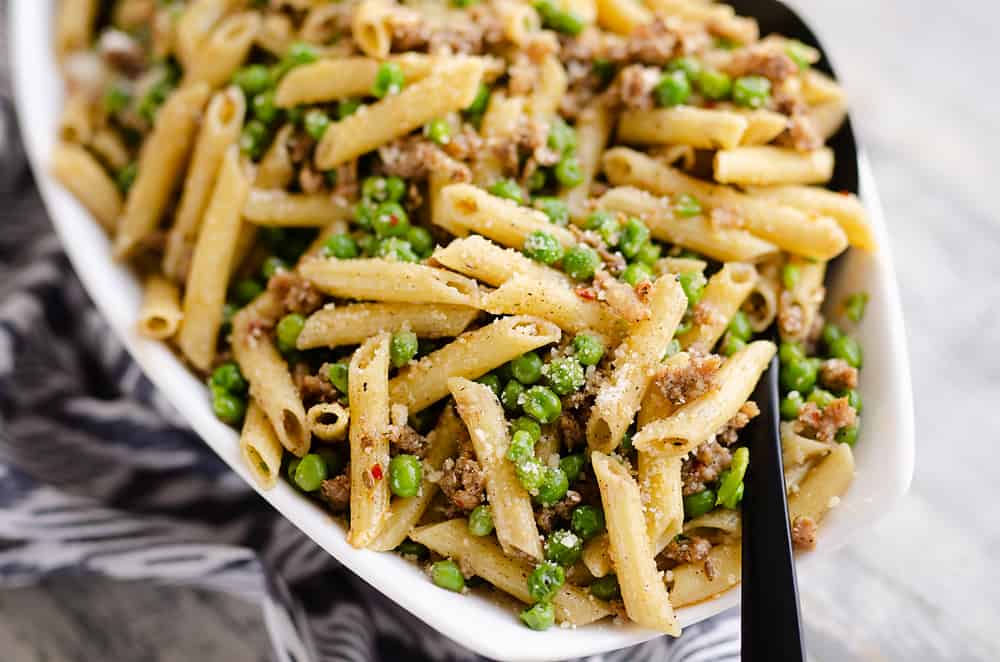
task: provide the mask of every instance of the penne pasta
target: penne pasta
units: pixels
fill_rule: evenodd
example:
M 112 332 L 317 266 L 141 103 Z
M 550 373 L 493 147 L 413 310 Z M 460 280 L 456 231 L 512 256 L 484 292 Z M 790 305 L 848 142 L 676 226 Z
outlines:
M 167 279 L 159 275 L 152 275 L 145 280 L 142 305 L 140 309 L 138 329 L 140 334 L 148 338 L 162 340 L 172 337 L 177 331 L 181 323 L 183 316 L 180 305 L 180 294 L 176 285 Z
M 749 124 L 748 119 L 738 113 L 726 110 L 706 109 L 688 106 L 678 106 L 671 108 L 661 108 L 650 110 L 628 110 L 622 113 L 617 129 L 619 140 L 628 143 L 647 145 L 679 144 L 701 149 L 730 149 L 740 145 Z
M 94 133 L 88 146 L 102 162 L 108 166 L 112 171 L 118 171 L 125 167 L 131 162 L 132 158 L 129 148 L 125 144 L 118 132 L 108 127 L 100 127 Z
M 214 27 L 234 4 L 234 0 L 192 0 L 185 8 L 177 22 L 175 51 L 179 60 L 186 70 L 196 62 L 201 44 L 208 38 Z
M 76 197 L 106 231 L 114 232 L 118 218 L 123 207 L 122 197 L 116 185 L 97 160 L 84 148 L 74 144 L 59 142 L 54 150 L 50 167 L 53 176 Z
M 691 329 L 678 337 L 682 348 L 695 348 L 701 351 L 708 352 L 722 336 L 733 317 L 750 294 L 757 280 L 757 271 L 752 265 L 740 263 L 727 263 L 708 280 L 701 301 L 697 304 L 699 311 L 697 319 Z
M 341 441 L 346 437 L 350 415 L 348 410 L 338 403 L 321 403 L 311 406 L 306 413 L 309 431 L 317 438 L 323 441 Z
M 281 470 L 283 449 L 266 415 L 259 405 L 251 399 L 245 417 L 239 440 L 240 453 L 256 484 L 263 490 L 269 490 L 274 487 Z
M 94 40 L 94 29 L 99 6 L 98 0 L 62 0 L 59 4 L 56 14 L 55 29 L 55 51 L 60 60 L 64 58 L 71 53 L 87 49 Z
M 298 349 L 303 350 L 321 347 L 335 348 L 340 346 L 360 344 L 366 339 L 383 330 L 395 332 L 407 328 L 421 338 L 444 338 L 457 336 L 465 330 L 480 313 L 476 308 L 445 304 L 397 303 L 356 303 L 342 306 L 327 306 L 313 313 L 307 320 L 297 340 Z
M 282 108 L 290 108 L 299 105 L 322 103 L 371 95 L 377 72 L 382 63 L 378 60 L 365 57 L 347 57 L 332 59 L 325 59 L 293 69 L 283 77 L 275 92 L 275 104 Z M 447 59 L 419 54 L 408 54 L 388 59 L 399 66 L 408 84 L 427 77 L 435 67 L 447 62 Z
M 537 281 L 568 287 L 573 282 L 561 272 L 553 268 L 541 264 L 525 256 L 520 252 L 499 246 L 479 235 L 473 235 L 468 237 L 451 241 L 447 246 L 437 248 L 432 256 L 434 262 L 449 269 L 492 286 L 500 286 L 517 276 L 522 276 Z
M 246 58 L 261 27 L 261 18 L 258 12 L 248 11 L 229 16 L 219 24 L 200 46 L 198 57 L 191 62 L 185 71 L 184 84 L 202 81 L 214 88 L 227 82 Z
M 250 199 L 254 199 L 263 204 L 265 209 L 270 205 L 278 205 L 283 198 L 276 194 L 290 185 L 295 175 L 295 171 L 289 148 L 289 141 L 295 129 L 294 124 L 288 123 L 281 127 L 276 134 L 274 139 L 258 165 L 257 174 L 254 184 L 258 193 L 251 192 Z M 313 211 L 313 216 L 318 213 Z M 273 208 L 270 213 L 274 214 Z
M 671 602 L 678 607 L 689 606 L 705 601 L 729 590 L 737 585 L 741 579 L 741 546 L 737 543 L 727 543 L 713 547 L 706 561 L 683 564 L 673 569 L 673 586 L 670 591 Z M 710 579 L 706 563 L 710 563 L 714 570 L 714 574 Z
M 778 327 L 783 340 L 802 341 L 809 335 L 819 314 L 819 308 L 825 296 L 823 282 L 826 270 L 826 262 L 811 262 L 791 257 L 785 268 L 794 270 L 797 274 L 791 288 L 787 288 L 781 294 L 778 301 Z
M 611 32 L 626 36 L 631 34 L 637 27 L 650 22 L 653 18 L 652 12 L 635 0 L 596 0 L 597 16 L 597 22 L 600 27 Z
M 249 192 L 242 212 L 247 221 L 258 225 L 292 227 L 323 227 L 336 220 L 350 220 L 353 216 L 353 209 L 346 201 L 326 194 L 291 193 L 278 189 L 255 188 Z
M 586 215 L 586 204 L 590 196 L 591 185 L 601 169 L 601 157 L 607 146 L 613 125 L 612 113 L 606 104 L 598 103 L 584 109 L 578 117 L 576 127 L 577 140 L 576 155 L 580 167 L 581 183 L 573 188 L 562 188 L 561 197 L 566 203 L 573 218 L 578 219 Z
M 789 185 L 791 186 L 758 187 L 748 190 L 753 196 L 798 209 L 806 213 L 833 218 L 837 221 L 847 236 L 849 243 L 865 250 L 875 250 L 876 244 L 866 211 L 856 195 L 845 192 L 834 192 L 818 187 Z
M 749 185 L 802 184 L 823 183 L 829 181 L 833 173 L 834 159 L 832 150 L 825 148 L 806 153 L 770 146 L 757 146 L 721 150 L 716 153 L 714 161 L 714 177 L 718 182 Z
M 394 5 L 386 0 L 362 0 L 354 11 L 352 23 L 352 36 L 358 47 L 367 55 L 374 58 L 384 58 L 390 53 L 392 36 L 391 28 L 392 16 Z
M 659 554 L 682 529 L 684 517 L 682 489 L 682 459 L 678 457 L 662 457 L 654 453 L 640 452 L 638 456 L 638 483 L 642 497 L 647 535 L 654 555 Z
M 321 258 L 306 260 L 300 267 L 301 274 L 321 290 L 333 296 L 386 302 L 405 303 L 447 304 L 478 307 L 479 292 L 475 282 L 457 274 L 423 265 L 392 261 L 379 258 L 342 260 Z
M 853 452 L 848 444 L 839 443 L 834 445 L 833 450 L 812 469 L 799 484 L 797 490 L 791 493 L 788 500 L 788 509 L 790 520 L 793 524 L 801 517 L 807 517 L 818 523 L 830 508 L 835 506 L 839 497 L 845 493 L 853 479 L 855 470 Z

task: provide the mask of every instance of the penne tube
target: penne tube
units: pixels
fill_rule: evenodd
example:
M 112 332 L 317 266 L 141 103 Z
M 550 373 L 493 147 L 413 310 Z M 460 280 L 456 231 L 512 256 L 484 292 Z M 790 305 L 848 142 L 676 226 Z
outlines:
M 95 117 L 96 111 L 93 101 L 87 93 L 82 91 L 70 92 L 59 117 L 59 139 L 66 143 L 77 143 L 83 145 L 90 143 L 93 139 L 96 129 L 97 121 Z
M 596 0 L 597 16 L 597 23 L 601 28 L 627 37 L 637 28 L 653 20 L 652 12 L 636 0 Z
M 82 203 L 104 229 L 110 233 L 114 232 L 117 220 L 123 207 L 122 197 L 115 183 L 96 159 L 85 149 L 79 145 L 59 142 L 52 155 L 51 170 L 53 176 Z
M 700 149 L 729 149 L 739 146 L 748 126 L 748 120 L 740 114 L 726 110 L 709 109 L 687 106 L 648 110 L 625 110 L 619 120 L 617 131 L 618 139 L 623 142 L 645 145 L 681 144 Z
M 239 211 L 249 189 L 249 178 L 241 163 L 237 146 L 229 147 L 223 159 L 214 191 L 205 213 L 201 231 L 196 242 L 186 283 L 183 304 L 183 323 L 178 333 L 177 343 L 182 352 L 191 363 L 203 371 L 209 370 L 214 359 L 220 330 L 223 320 L 223 311 L 230 274 L 243 224 Z
M 788 185 L 790 186 L 760 187 L 751 188 L 748 192 L 755 197 L 796 208 L 807 213 L 834 218 L 844 231 L 851 245 L 870 251 L 876 249 L 876 243 L 866 210 L 857 196 L 846 192 L 834 192 L 820 187 Z
M 499 246 L 479 235 L 473 235 L 466 238 L 453 240 L 446 246 L 437 248 L 432 257 L 433 261 L 449 269 L 492 286 L 500 286 L 519 275 L 538 281 L 566 287 L 571 286 L 572 281 L 560 271 L 542 264 L 527 257 L 521 252 Z
M 787 266 L 798 271 L 798 275 L 793 286 L 784 290 L 778 300 L 778 329 L 783 340 L 794 341 L 803 341 L 808 337 L 819 314 L 819 309 L 825 297 L 825 289 L 823 285 L 826 269 L 826 262 L 811 262 L 790 256 Z
M 603 533 L 589 540 L 585 545 L 582 553 L 581 560 L 589 572 L 596 578 L 604 577 L 614 571 L 609 549 L 610 549 L 609 537 L 607 533 Z
M 493 195 L 470 184 L 451 184 L 441 190 L 441 213 L 448 224 L 456 225 L 466 230 L 480 234 L 502 245 L 519 250 L 523 248 L 525 239 L 534 231 L 544 231 L 557 238 L 564 247 L 569 248 L 577 244 L 574 235 L 568 230 L 550 223 L 548 217 L 542 212 Z
M 310 315 L 297 339 L 297 347 L 301 350 L 323 347 L 334 348 L 346 345 L 356 345 L 383 330 L 395 332 L 406 328 L 422 338 L 443 338 L 459 336 L 480 313 L 476 308 L 444 304 L 397 303 L 356 303 L 342 306 L 327 306 Z
M 257 485 L 265 491 L 274 488 L 281 470 L 283 450 L 263 409 L 251 398 L 247 410 L 239 440 L 240 453 L 246 466 Z
M 842 104 L 846 102 L 845 95 L 843 88 L 827 75 L 815 69 L 810 68 L 801 75 L 803 98 L 807 104 L 816 105 L 831 102 L 837 102 Z
M 420 411 L 449 394 L 448 379 L 455 377 L 475 379 L 526 352 L 557 342 L 562 334 L 555 325 L 537 318 L 513 316 L 501 318 L 486 326 L 464 333 L 450 343 L 403 368 L 390 383 L 391 402 L 406 406 L 411 414 Z
M 184 81 L 185 86 L 201 80 L 214 88 L 222 85 L 231 79 L 233 75 L 247 57 L 261 27 L 261 17 L 257 11 L 248 11 L 226 17 L 200 45 L 198 55 L 185 70 Z
M 296 40 L 295 29 L 290 17 L 284 14 L 271 12 L 265 15 L 262 20 L 261 26 L 254 43 L 261 48 L 279 58 L 286 54 L 290 45 Z M 302 33 L 302 40 L 312 43 L 323 43 L 325 42 L 309 39 L 305 34 L 305 25 L 303 25 Z
M 95 130 L 88 146 L 111 171 L 118 171 L 125 167 L 131 162 L 132 158 L 129 148 L 125 144 L 118 132 L 108 127 L 100 127 Z
M 608 144 L 613 124 L 612 113 L 605 103 L 595 103 L 581 110 L 575 126 L 577 139 L 576 155 L 582 179 L 581 183 L 575 187 L 562 189 L 560 196 L 566 203 L 573 219 L 583 218 L 587 212 L 586 204 L 590 197 L 591 185 L 601 169 L 601 157 Z
M 598 392 L 587 423 L 587 439 L 591 449 L 610 452 L 617 448 L 640 407 L 644 395 L 667 350 L 668 345 L 687 307 L 687 299 L 677 279 L 672 276 L 662 276 L 655 281 L 649 294 L 650 318 L 634 325 L 615 352 L 611 376 Z
M 610 308 L 596 300 L 586 299 L 577 294 L 575 290 L 544 280 L 538 280 L 517 274 L 495 290 L 483 296 L 480 303 L 481 308 L 493 314 L 530 315 L 550 321 L 562 329 L 574 334 L 586 331 L 594 331 L 615 342 L 623 335 L 626 325 L 625 321 L 611 312 Z
M 128 257 L 135 251 L 139 242 L 155 230 L 174 190 L 194 141 L 203 108 L 209 97 L 210 89 L 205 83 L 197 83 L 179 89 L 170 95 L 158 113 L 154 127 L 144 146 L 139 160 L 137 176 L 126 200 L 125 209 L 119 223 L 114 245 L 114 254 L 120 259 Z
M 526 98 L 522 96 L 508 96 L 501 91 L 491 95 L 480 126 L 480 133 L 488 144 L 496 144 L 515 135 L 525 113 Z M 472 165 L 474 182 L 482 186 L 487 186 L 504 176 L 504 166 L 499 157 L 493 150 L 486 149 Z M 431 220 L 459 236 L 463 236 L 468 233 L 464 228 L 448 221 L 443 214 L 435 213 Z M 444 178 L 442 186 L 453 183 Z
M 404 541 L 411 531 L 419 522 L 439 490 L 438 484 L 428 477 L 429 471 L 425 471 L 420 490 L 415 497 L 398 497 L 392 500 L 390 512 L 383 529 L 370 548 L 377 551 L 391 551 Z M 468 434 L 462 421 L 455 412 L 454 407 L 448 405 L 442 413 L 435 427 L 428 436 L 428 449 L 424 461 L 424 465 L 434 471 L 439 471 L 446 460 L 454 455 L 458 446 L 458 440 Z
M 566 94 L 568 86 L 568 77 L 560 60 L 554 55 L 547 55 L 538 66 L 538 78 L 531 93 L 526 102 L 526 110 L 529 115 L 543 121 L 548 121 L 548 119 L 555 115 L 563 98 Z
M 751 291 L 742 308 L 749 318 L 750 324 L 754 332 L 761 333 L 771 326 L 777 316 L 778 306 L 778 301 L 781 290 L 779 271 L 781 260 L 777 259 L 770 259 L 758 265 L 758 277 Z
M 481 61 L 468 58 L 457 58 L 437 67 L 434 73 L 423 79 L 405 87 L 397 94 L 389 96 L 373 104 L 361 107 L 357 112 L 329 126 L 315 150 L 315 162 L 318 169 L 329 170 L 371 151 L 422 126 L 431 120 L 465 108 L 474 100 L 484 73 L 484 66 Z
M 638 456 L 638 482 L 643 501 L 646 530 L 654 556 L 659 554 L 682 529 L 684 516 L 682 489 L 682 457 L 662 457 L 654 453 L 640 452 Z
M 530 4 L 507 0 L 499 0 L 493 4 L 505 39 L 515 45 L 521 47 L 525 46 L 529 41 L 531 37 L 536 35 L 541 28 L 541 20 L 537 12 Z
M 273 198 L 279 198 L 278 192 L 288 187 L 294 179 L 295 171 L 289 148 L 289 141 L 295 129 L 294 124 L 288 123 L 281 127 L 275 135 L 274 139 L 258 165 L 255 183 L 256 190 L 265 191 L 272 196 L 263 195 L 263 204 L 277 204 Z M 251 199 L 256 197 L 252 189 Z M 271 215 L 278 215 L 272 210 Z
M 649 228 L 654 238 L 688 248 L 720 261 L 756 262 L 778 252 L 777 246 L 740 228 L 715 228 L 705 216 L 681 219 L 675 215 L 670 201 L 630 186 L 622 186 L 610 190 L 597 201 L 598 207 L 640 217 Z
M 163 263 L 164 272 L 176 281 L 181 281 L 184 276 L 183 270 L 195 242 L 203 215 L 208 204 L 225 154 L 229 147 L 237 142 L 243 123 L 247 104 L 242 92 L 236 85 L 215 94 L 207 107 L 193 152 L 176 216 L 167 237 Z
M 752 265 L 741 263 L 727 263 L 709 279 L 697 308 L 699 312 L 695 317 L 695 322 L 691 329 L 677 338 L 684 349 L 693 348 L 708 353 L 725 332 L 730 322 L 750 294 L 757 280 L 757 271 Z
M 646 529 L 639 487 L 623 464 L 598 451 L 594 451 L 591 455 L 593 469 L 597 480 L 606 517 L 610 553 L 616 573 L 626 611 L 630 619 L 642 626 L 676 636 L 680 634 L 680 627 L 674 614 L 662 574 L 658 571 Z
M 690 272 L 704 272 L 709 264 L 705 261 L 700 259 L 687 257 L 668 257 L 657 260 L 654 266 L 654 273 L 661 275 L 665 273 L 678 274 Z
M 314 258 L 303 262 L 300 266 L 300 273 L 322 291 L 336 297 L 400 303 L 448 304 L 477 307 L 479 298 L 478 287 L 474 281 L 448 271 L 418 264 L 393 261 L 377 258 L 339 260 L 326 258 Z
M 84 50 L 90 47 L 94 39 L 94 29 L 99 7 L 99 0 L 62 0 L 58 5 L 55 18 L 55 48 L 57 56 L 61 60 L 71 53 Z
M 282 446 L 295 456 L 301 457 L 308 452 L 310 441 L 305 411 L 298 390 L 293 382 L 287 365 L 270 337 L 261 331 L 259 320 L 275 320 L 282 314 L 283 308 L 281 301 L 270 292 L 265 292 L 233 317 L 231 343 L 233 355 L 250 386 L 250 394 L 266 414 Z
M 805 478 L 799 483 L 797 490 L 791 492 L 788 501 L 788 510 L 790 521 L 794 523 L 799 517 L 809 517 L 818 523 L 829 509 L 835 505 L 840 496 L 844 494 L 854 479 L 855 467 L 852 450 L 849 445 L 842 443 L 835 444 L 831 452 L 806 474 Z
M 642 427 L 633 438 L 633 445 L 639 450 L 645 452 L 657 452 L 670 457 L 682 457 L 712 436 L 735 415 L 747 400 L 776 351 L 775 345 L 768 341 L 754 341 L 726 360 L 714 378 L 715 388 L 698 398 L 683 405 L 666 418 L 653 421 Z
M 447 379 L 447 385 L 455 401 L 457 411 L 467 427 L 476 456 L 486 475 L 486 490 L 498 540 L 505 553 L 511 556 L 523 555 L 539 560 L 543 557 L 541 541 L 536 524 L 530 495 L 520 483 L 513 464 L 506 456 L 510 440 L 503 408 L 494 392 L 488 386 L 457 377 Z
M 386 57 L 390 53 L 392 42 L 392 15 L 397 6 L 386 0 L 362 0 L 355 8 L 352 20 L 352 36 L 357 46 L 368 56 L 381 59 Z
M 309 105 L 371 95 L 377 72 L 383 62 L 369 57 L 344 57 L 346 58 L 325 59 L 294 68 L 283 77 L 276 90 L 275 103 L 278 107 L 289 108 L 299 105 Z M 415 53 L 408 53 L 388 59 L 399 66 L 408 85 L 427 77 L 435 68 L 449 59 Z
M 797 421 L 783 421 L 780 425 L 780 429 L 782 445 L 782 458 L 784 465 L 788 466 L 804 464 L 811 461 L 819 456 L 824 456 L 833 450 L 833 443 L 823 442 L 803 436 L 796 431 Z
M 673 569 L 673 585 L 670 591 L 670 598 L 673 605 L 677 607 L 690 606 L 715 597 L 738 585 L 741 580 L 741 545 L 737 542 L 713 546 L 706 561 L 687 563 Z M 710 563 L 715 573 L 710 579 L 706 568 Z
M 390 500 L 389 477 L 389 399 L 388 382 L 390 333 L 384 332 L 369 339 L 354 352 L 349 366 L 350 438 L 350 528 L 347 539 L 352 546 L 359 548 L 367 547 L 375 541 L 387 519 Z
M 716 181 L 723 183 L 734 183 L 744 185 L 814 184 L 828 182 L 832 176 L 834 164 L 834 153 L 828 148 L 821 148 L 811 152 L 803 152 L 772 146 L 757 146 L 720 150 L 714 156 L 714 176 Z
M 492 537 L 477 537 L 468 532 L 467 522 L 464 517 L 413 529 L 410 538 L 443 556 L 456 559 L 465 567 L 500 590 L 527 604 L 534 602 L 529 593 L 527 580 L 534 568 L 533 564 L 507 556 Z M 591 596 L 586 589 L 565 583 L 558 591 L 552 601 L 557 621 L 577 626 L 597 621 L 613 613 L 608 604 Z
M 324 227 L 334 220 L 349 220 L 353 218 L 353 210 L 349 202 L 326 193 L 291 193 L 278 189 L 255 188 L 250 191 L 242 212 L 247 221 L 259 225 L 289 227 Z
M 811 106 L 808 112 L 808 116 L 818 134 L 826 141 L 831 139 L 845 122 L 847 117 L 847 107 L 845 101 L 830 101 Z
M 181 323 L 183 316 L 180 305 L 180 295 L 178 287 L 171 281 L 158 274 L 149 277 L 144 281 L 143 298 L 139 313 L 138 331 L 142 336 L 149 338 L 163 340 L 172 337 L 177 331 Z
M 785 131 L 788 126 L 788 117 L 781 113 L 764 109 L 747 110 L 739 109 L 733 109 L 747 120 L 747 127 L 738 144 L 747 146 L 766 145 L 774 140 Z
M 307 422 L 311 433 L 317 438 L 323 441 L 341 441 L 346 437 L 350 415 L 348 410 L 338 403 L 319 403 L 311 407 L 306 413 Z
M 638 186 L 657 195 L 691 194 L 710 207 L 719 207 L 737 213 L 747 231 L 790 252 L 810 258 L 824 260 L 834 257 L 847 247 L 847 238 L 835 220 L 824 216 L 812 217 L 796 209 L 757 199 L 726 186 L 720 186 L 696 179 L 636 151 L 625 148 L 614 148 L 605 153 L 604 166 L 609 180 L 617 186 Z M 752 261 L 745 259 L 729 258 L 725 261 Z
M 195 65 L 199 56 L 201 45 L 210 35 L 214 27 L 234 4 L 234 0 L 194 0 L 188 3 L 177 22 L 175 51 L 178 59 L 185 70 Z
M 645 5 L 652 10 L 668 16 L 675 16 L 690 21 L 709 23 L 710 22 L 722 22 L 735 17 L 735 12 L 732 6 L 711 1 L 693 0 L 645 0 Z

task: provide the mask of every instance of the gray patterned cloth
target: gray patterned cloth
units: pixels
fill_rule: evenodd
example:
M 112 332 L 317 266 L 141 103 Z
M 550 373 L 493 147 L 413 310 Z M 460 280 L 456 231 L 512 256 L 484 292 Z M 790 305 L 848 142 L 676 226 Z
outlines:
M 59 245 L 20 154 L 6 91 L 0 91 L 0 412 L 0 587 L 19 586 L 69 573 L 97 573 L 114 578 L 190 585 L 235 594 L 259 604 L 274 649 L 273 658 L 280 661 L 471 660 L 482 659 L 437 633 L 362 582 L 270 508 L 206 447 L 142 374 L 88 299 Z M 738 614 L 731 612 L 687 629 L 679 640 L 659 639 L 592 660 L 699 662 L 739 659 Z

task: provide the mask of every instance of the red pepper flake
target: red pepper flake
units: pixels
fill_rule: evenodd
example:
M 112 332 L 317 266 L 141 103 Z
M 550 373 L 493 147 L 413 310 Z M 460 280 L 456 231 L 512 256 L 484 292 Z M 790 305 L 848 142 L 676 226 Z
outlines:
M 381 480 L 383 477 L 383 472 L 380 464 L 377 463 L 372 466 L 371 471 L 372 476 L 376 480 Z
M 399 221 L 398 217 L 394 214 L 392 214 L 389 218 L 389 224 L 394 227 L 398 225 Z
M 584 286 L 578 286 L 575 290 L 576 294 L 583 299 L 592 301 L 597 299 L 596 293 L 592 288 Z
M 837 192 L 844 196 L 850 196 L 851 194 L 849 190 L 844 189 Z

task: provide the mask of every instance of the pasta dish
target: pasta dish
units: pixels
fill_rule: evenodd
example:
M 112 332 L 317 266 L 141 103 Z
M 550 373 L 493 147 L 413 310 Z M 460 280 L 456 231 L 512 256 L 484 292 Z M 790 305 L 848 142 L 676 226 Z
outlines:
M 709 0 L 61 0 L 54 35 L 67 92 L 51 171 L 107 231 L 115 254 L 145 281 L 138 330 L 167 343 L 205 383 L 215 416 L 236 429 L 247 469 L 263 490 L 285 481 L 344 522 L 350 545 L 412 558 L 442 590 L 498 590 L 523 603 L 518 616 L 529 629 L 584 625 L 613 616 L 677 636 L 675 609 L 717 596 L 740 582 L 741 502 L 750 455 L 740 433 L 760 411 L 750 395 L 775 354 L 780 358 L 781 432 L 793 543 L 802 550 L 815 546 L 821 520 L 852 482 L 862 403 L 857 386 L 863 351 L 852 334 L 864 315 L 867 293 L 825 302 L 826 265 L 847 249 L 875 249 L 865 210 L 855 195 L 829 189 L 835 154 L 825 145 L 845 120 L 846 98 L 812 46 L 774 34 L 761 35 L 756 21 Z

